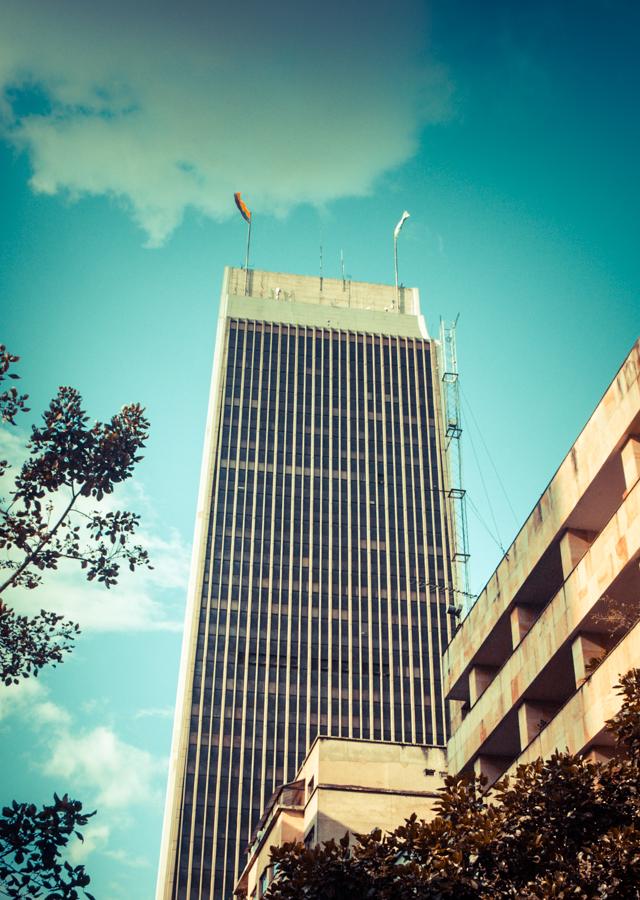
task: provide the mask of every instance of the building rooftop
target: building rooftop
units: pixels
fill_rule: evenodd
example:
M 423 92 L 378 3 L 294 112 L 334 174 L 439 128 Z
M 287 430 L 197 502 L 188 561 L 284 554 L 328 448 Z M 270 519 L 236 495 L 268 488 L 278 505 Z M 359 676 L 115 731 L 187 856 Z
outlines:
M 320 305 L 340 308 L 366 310 L 399 314 L 418 315 L 420 311 L 419 304 L 419 294 L 417 288 L 399 286 L 397 302 L 395 286 L 382 284 L 308 276 L 254 269 L 229 268 L 228 293 L 233 296 L 242 296 L 260 299 L 272 299 L 280 301 Z

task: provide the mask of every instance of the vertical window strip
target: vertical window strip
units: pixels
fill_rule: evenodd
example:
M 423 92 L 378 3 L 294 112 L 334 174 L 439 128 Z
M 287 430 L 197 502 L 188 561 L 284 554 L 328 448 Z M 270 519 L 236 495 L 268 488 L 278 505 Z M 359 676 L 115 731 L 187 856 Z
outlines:
M 347 592 L 347 620 L 343 620 L 342 639 L 342 660 L 341 673 L 342 681 L 341 704 L 341 733 L 346 737 L 352 737 L 352 715 L 353 693 L 351 673 L 354 665 L 352 636 L 353 632 L 353 609 L 354 595 L 358 581 L 357 573 L 354 578 L 354 565 L 358 548 L 353 546 L 354 518 L 353 508 L 354 494 L 357 498 L 357 476 L 355 487 L 353 477 L 356 460 L 352 459 L 355 451 L 357 457 L 357 427 L 352 424 L 352 407 L 357 401 L 357 381 L 355 389 L 351 380 L 357 377 L 357 364 L 353 358 L 357 355 L 351 351 L 356 345 L 356 336 L 349 332 L 347 346 L 347 376 L 346 380 L 347 390 L 347 540 L 348 573 Z M 346 709 L 347 723 L 344 722 Z
M 229 819 L 233 778 L 232 774 L 236 767 L 234 742 L 235 722 L 236 655 L 237 639 L 231 648 L 232 599 L 235 591 L 240 598 L 242 573 L 242 542 L 235 537 L 244 520 L 245 489 L 246 479 L 239 476 L 246 471 L 240 468 L 242 433 L 246 416 L 245 399 L 250 392 L 246 388 L 246 375 L 252 350 L 254 331 L 249 331 L 247 322 L 243 347 L 240 377 L 240 390 L 235 444 L 233 448 L 235 459 L 235 477 L 232 503 L 231 542 L 228 585 L 226 595 L 225 645 L 223 664 L 223 706 L 221 712 L 222 745 L 218 751 L 216 812 L 217 820 L 213 828 L 218 835 L 224 834 L 224 853 L 227 864 L 222 871 L 221 885 L 223 894 L 227 888 L 227 881 L 233 878 L 234 871 L 229 856 L 230 823 Z M 221 789 L 223 772 L 227 779 L 226 789 L 224 796 Z M 223 769 L 222 762 L 228 751 L 229 765 Z M 238 578 L 235 577 L 236 559 L 238 559 Z M 232 683 L 230 702 L 228 697 L 230 681 Z M 229 701 L 231 715 L 226 715 Z M 234 432 L 233 421 L 230 434 Z M 219 880 L 214 873 L 214 882 Z
M 261 661 L 260 644 L 261 631 L 260 627 L 263 591 L 262 580 L 264 544 L 264 522 L 266 479 L 266 459 L 260 462 L 260 456 L 264 448 L 260 435 L 264 420 L 268 419 L 268 411 L 265 407 L 264 398 L 266 392 L 264 374 L 268 372 L 268 356 L 265 352 L 266 338 L 268 327 L 261 323 L 260 353 L 257 362 L 257 370 L 254 374 L 254 385 L 257 380 L 257 410 L 255 448 L 255 484 L 251 541 L 252 545 L 251 604 L 247 612 L 247 646 L 251 658 L 255 659 L 255 669 L 253 687 L 252 737 L 249 794 L 249 819 L 247 831 L 251 834 L 260 808 L 260 795 L 255 796 L 255 781 L 262 773 L 256 774 L 257 740 L 257 725 L 259 714 L 260 695 L 259 687 L 265 685 L 260 676 Z M 259 534 L 257 529 L 258 511 L 260 512 L 259 523 Z M 257 568 L 257 580 L 254 585 L 254 572 Z M 257 501 L 260 493 L 261 500 Z
M 264 338 L 264 325 L 256 323 L 250 386 L 250 400 L 252 411 L 252 427 L 248 430 L 247 445 L 247 476 L 249 472 L 249 453 L 252 436 L 254 445 L 254 458 L 249 529 L 250 537 L 249 576 L 245 604 L 238 602 L 239 619 L 238 638 L 240 642 L 240 615 L 244 611 L 246 619 L 246 635 L 244 657 L 244 713 L 242 721 L 241 748 L 241 780 L 238 793 L 238 835 L 252 828 L 252 805 L 253 795 L 255 730 L 257 701 L 258 651 L 257 636 L 259 629 L 253 625 L 255 615 L 254 608 L 259 590 L 259 584 L 254 584 L 254 574 L 258 542 L 256 538 L 256 522 L 258 487 L 260 482 L 258 458 L 259 435 L 262 413 L 260 398 L 261 391 Z M 252 711 L 248 714 L 248 700 L 250 686 L 253 696 Z M 248 798 L 248 813 L 245 824 L 244 798 Z M 252 661 L 255 670 L 250 684 Z M 245 755 L 248 746 L 250 750 L 248 760 Z M 254 393 L 257 400 L 254 408 Z
M 332 535 L 337 535 L 337 542 L 332 541 L 331 558 L 331 590 L 329 634 L 328 677 L 328 733 L 338 735 L 340 731 L 339 710 L 339 655 L 341 597 L 343 590 L 341 569 L 343 557 L 341 522 L 341 509 L 343 490 L 341 475 L 341 454 L 343 419 L 341 409 L 342 397 L 341 351 L 342 343 L 341 331 L 336 330 L 336 339 L 331 348 L 331 372 L 332 386 L 331 409 L 331 499 L 330 522 Z
M 365 441 L 365 450 L 364 469 L 366 478 L 364 499 L 365 509 L 364 527 L 366 531 L 367 549 L 366 557 L 367 575 L 367 621 L 365 650 L 367 665 L 366 689 L 367 693 L 366 702 L 361 696 L 361 737 L 369 739 L 374 737 L 373 704 L 373 661 L 372 646 L 373 624 L 373 595 L 377 590 L 373 583 L 373 557 L 377 558 L 379 550 L 379 539 L 376 527 L 375 543 L 371 540 L 372 530 L 372 491 L 376 490 L 377 476 L 371 477 L 372 467 L 377 474 L 377 460 L 375 456 L 375 441 L 372 446 L 371 436 L 375 434 L 374 390 L 372 365 L 373 351 L 373 339 L 366 337 L 363 349 L 363 425 Z M 372 429 L 370 416 L 373 412 L 374 429 Z M 373 515 L 378 516 L 374 507 Z
M 212 571 L 217 560 L 218 566 L 218 577 L 215 589 L 217 603 L 214 615 L 210 605 L 214 589 L 213 577 L 210 581 L 209 602 L 209 624 L 207 638 L 207 652 L 204 658 L 203 673 L 203 685 L 209 678 L 212 686 L 211 713 L 211 726 L 209 730 L 209 741 L 206 750 L 202 744 L 202 722 L 198 737 L 199 760 L 196 770 L 196 785 L 205 775 L 205 797 L 208 798 L 208 791 L 217 789 L 216 778 L 213 785 L 210 770 L 212 751 L 211 736 L 213 732 L 214 710 L 216 706 L 216 681 L 219 676 L 220 666 L 218 655 L 218 638 L 220 609 L 222 605 L 223 551 L 225 540 L 227 514 L 229 499 L 229 469 L 227 464 L 225 479 L 222 486 L 224 491 L 216 490 L 216 503 L 218 514 L 221 518 L 222 532 L 211 560 Z M 226 380 L 231 382 L 231 409 L 230 424 L 233 418 L 239 338 L 236 330 L 236 341 L 233 352 L 228 354 L 228 359 Z M 231 423 L 229 429 L 229 439 L 225 446 L 222 435 L 219 441 L 216 470 L 221 471 L 220 461 L 224 453 L 228 461 L 231 457 Z M 218 755 L 222 744 L 222 725 L 223 719 L 221 715 L 218 738 Z M 212 864 L 212 886 L 215 876 L 215 855 Z M 211 618 L 215 618 L 215 626 L 212 631 Z M 213 632 L 213 646 L 209 650 Z M 215 835 L 215 820 L 212 831 Z M 203 837 L 206 830 L 203 823 Z
M 371 673 L 373 718 L 371 737 L 380 739 L 383 734 L 383 687 L 382 656 L 383 636 L 382 568 L 383 552 L 380 546 L 382 534 L 387 549 L 388 531 L 382 519 L 386 519 L 385 503 L 386 483 L 384 460 L 384 441 L 378 439 L 378 434 L 383 435 L 384 385 L 382 375 L 382 339 L 375 336 L 372 353 L 373 371 L 374 443 L 374 451 L 376 463 L 376 483 L 374 488 L 377 543 L 375 558 L 376 566 L 375 591 L 375 604 L 377 624 L 377 651 L 373 653 L 373 625 L 371 631 L 371 645 L 372 675 Z M 378 420 L 378 409 L 382 418 Z M 386 562 L 386 549 L 385 548 L 384 557 Z M 386 578 L 384 584 L 386 590 Z
M 395 698 L 392 617 L 392 607 L 395 586 L 391 583 L 395 569 L 394 562 L 395 538 L 392 544 L 391 535 L 392 501 L 394 490 L 391 482 L 394 476 L 392 448 L 392 439 L 389 432 L 393 430 L 392 401 L 392 385 L 389 349 L 390 338 L 382 338 L 380 352 L 382 403 L 382 426 L 384 481 L 385 539 L 387 550 L 385 562 L 385 602 L 381 602 L 381 632 L 380 651 L 381 667 L 380 692 L 382 708 L 381 723 L 381 739 L 393 739 L 394 705 Z
M 440 480 L 434 481 L 434 461 L 432 452 L 431 429 L 431 422 L 433 407 L 433 397 L 430 391 L 426 372 L 429 365 L 428 348 L 423 345 L 424 373 L 421 387 L 427 418 L 427 457 L 425 464 L 429 479 L 428 484 L 431 499 L 429 516 L 431 528 L 431 540 L 425 535 L 426 564 L 428 644 L 428 654 L 423 663 L 427 663 L 429 674 L 429 693 L 430 703 L 428 727 L 433 742 L 438 742 L 437 714 L 436 709 L 434 657 L 436 644 L 433 631 L 434 608 L 440 605 L 440 589 L 438 585 L 435 565 L 436 535 L 436 520 L 435 515 L 436 497 L 434 492 L 442 490 L 443 486 Z
M 254 751 L 254 759 L 259 756 L 260 764 L 258 797 L 253 797 L 259 811 L 263 809 L 270 792 L 266 784 L 266 773 L 268 742 L 268 715 L 270 680 L 270 616 L 272 568 L 271 564 L 273 519 L 274 475 L 275 456 L 271 456 L 273 445 L 269 438 L 274 419 L 271 413 L 272 371 L 277 362 L 277 352 L 275 348 L 277 333 L 277 325 L 265 325 L 265 347 L 268 335 L 268 352 L 263 354 L 263 366 L 262 377 L 264 385 L 261 400 L 265 413 L 265 426 L 263 512 L 260 546 L 260 591 L 259 596 L 257 673 L 260 667 L 265 671 L 261 680 L 257 674 L 256 685 L 262 687 L 262 707 L 259 712 L 259 694 L 256 690 L 256 725 L 259 717 L 262 727 L 262 740 Z M 269 489 L 270 495 L 269 525 L 267 527 L 267 493 Z M 269 547 L 264 546 L 268 527 L 269 529 Z M 259 645 L 264 639 L 264 651 Z
M 287 493 L 286 488 L 288 481 L 292 489 L 291 500 L 293 500 L 293 493 L 295 462 L 295 435 L 296 423 L 294 419 L 292 432 L 288 426 L 288 413 L 294 402 L 296 382 L 296 370 L 297 342 L 295 338 L 295 326 L 288 325 L 284 327 L 287 350 L 285 356 L 285 406 L 280 420 L 284 423 L 284 450 L 282 470 L 282 535 L 288 534 L 289 549 L 286 554 L 287 572 L 285 589 L 284 566 L 284 540 L 281 541 L 282 551 L 282 559 L 280 585 L 280 616 L 286 608 L 286 652 L 284 720 L 283 724 L 284 770 L 284 782 L 290 780 L 294 774 L 289 771 L 289 761 L 290 731 L 289 724 L 290 714 L 292 666 L 294 655 L 297 661 L 298 654 L 292 644 L 292 612 L 293 608 L 292 587 L 292 562 L 293 518 L 286 502 Z M 293 371 L 290 364 L 292 353 L 294 357 Z M 286 473 L 290 465 L 292 472 Z
M 431 504 L 431 496 L 432 484 L 430 476 L 426 457 L 425 437 L 428 446 L 428 412 L 422 413 L 420 399 L 422 386 L 419 373 L 421 369 L 419 362 L 420 358 L 424 359 L 424 342 L 416 340 L 414 344 L 415 375 L 412 387 L 416 413 L 416 430 L 418 441 L 418 453 L 416 461 L 418 468 L 418 480 L 416 484 L 416 493 L 420 500 L 420 524 L 423 538 L 419 537 L 417 528 L 418 520 L 416 514 L 416 561 L 415 580 L 416 586 L 418 629 L 418 646 L 420 695 L 417 699 L 421 742 L 428 743 L 426 722 L 425 699 L 430 688 L 431 679 L 425 677 L 425 667 L 428 663 L 429 647 L 423 639 L 428 634 L 429 591 L 426 566 L 428 565 L 427 520 Z M 420 556 L 417 551 L 421 545 L 422 551 L 422 568 L 418 563 Z
M 244 369 L 243 410 L 242 426 L 239 430 L 240 449 L 239 455 L 244 463 L 245 478 L 243 496 L 238 497 L 242 504 L 242 519 L 241 536 L 234 535 L 234 541 L 240 545 L 240 569 L 237 596 L 237 609 L 229 612 L 228 619 L 235 618 L 234 690 L 233 703 L 234 711 L 231 740 L 232 773 L 230 780 L 229 796 L 236 802 L 236 815 L 235 828 L 229 812 L 229 825 L 237 837 L 233 859 L 233 871 L 234 883 L 240 867 L 242 800 L 245 794 L 244 784 L 246 720 L 249 668 L 248 640 L 241 641 L 241 628 L 242 614 L 246 609 L 247 637 L 252 603 L 252 578 L 255 489 L 257 470 L 254 466 L 252 474 L 249 465 L 249 449 L 257 415 L 252 403 L 254 382 L 256 378 L 261 346 L 260 327 L 257 322 L 251 334 L 251 360 Z M 238 781 L 234 796 L 233 779 L 236 768 Z M 236 712 L 239 707 L 243 710 L 239 722 L 236 716 Z M 248 483 L 250 472 L 253 476 L 253 484 Z M 238 729 L 240 746 L 236 746 Z M 246 535 L 251 535 L 251 539 L 247 544 Z M 242 673 L 239 687 L 238 672 Z M 245 571 L 249 573 L 245 585 Z M 243 432 L 245 445 L 242 449 Z
M 313 521 L 317 509 L 319 524 L 317 540 L 322 540 L 322 504 L 315 488 L 315 472 L 323 470 L 323 449 L 322 436 L 316 433 L 316 414 L 322 407 L 322 403 L 316 406 L 316 387 L 320 383 L 324 389 L 328 390 L 328 383 L 323 382 L 323 364 L 321 359 L 320 372 L 317 366 L 317 348 L 321 339 L 316 328 L 309 328 L 306 333 L 312 339 L 306 343 L 311 352 L 307 357 L 307 368 L 311 367 L 311 377 L 310 381 L 305 370 L 305 384 L 308 388 L 305 408 L 309 413 L 304 422 L 309 422 L 311 449 L 309 468 L 309 524 L 316 534 Z M 331 656 L 331 594 L 329 594 L 327 613 L 328 620 L 327 641 L 329 660 Z M 326 691 L 328 695 L 327 708 L 327 722 L 331 719 L 331 678 L 329 662 Z M 306 591 L 307 602 L 312 595 L 314 571 L 313 567 L 310 571 Z M 305 731 L 307 748 L 313 739 L 310 723 L 307 719 Z M 322 671 L 318 680 L 318 694 L 322 693 Z M 311 559 L 313 553 L 313 543 L 309 538 L 308 550 Z M 322 591 L 322 581 L 318 572 L 318 580 L 320 596 Z M 307 675 L 307 691 L 310 692 L 310 671 Z M 302 543 L 306 540 L 305 529 L 302 528 Z M 307 709 L 310 709 L 310 697 L 308 692 L 307 697 Z M 321 720 L 321 707 L 319 712 L 318 727 Z M 319 653 L 322 649 L 321 639 L 319 645 Z
M 402 695 L 402 741 L 415 741 L 415 725 L 413 679 L 413 646 L 411 596 L 411 586 L 412 574 L 410 564 L 408 507 L 411 494 L 410 459 L 411 447 L 410 431 L 407 446 L 407 423 L 409 418 L 408 399 L 408 354 L 409 338 L 398 338 L 399 419 L 400 423 L 400 454 L 402 478 L 402 507 L 403 539 L 401 549 L 404 564 L 401 571 L 401 604 L 400 633 L 402 669 L 401 673 Z M 406 596 L 402 603 L 402 592 Z
M 320 661 L 322 642 L 323 593 L 325 584 L 322 553 L 323 526 L 319 498 L 314 499 L 311 492 L 308 496 L 304 489 L 307 467 L 310 473 L 309 484 L 312 492 L 316 468 L 322 469 L 322 462 L 314 459 L 312 452 L 309 467 L 305 461 L 307 440 L 312 441 L 313 427 L 313 417 L 308 417 L 308 410 L 313 407 L 313 396 L 315 388 L 313 369 L 314 349 L 309 355 L 307 338 L 311 329 L 304 329 L 304 355 L 300 364 L 300 371 L 304 376 L 304 409 L 302 439 L 302 472 L 301 483 L 303 487 L 301 513 L 301 527 L 305 506 L 309 511 L 309 526 L 307 536 L 302 528 L 301 552 L 308 560 L 306 595 L 307 625 L 307 646 L 305 664 L 304 745 L 299 748 L 298 763 L 302 762 L 310 743 L 318 733 L 320 722 L 320 692 L 322 688 L 322 675 Z M 317 583 L 318 616 L 313 618 L 314 587 Z M 311 422 L 311 434 L 306 434 L 307 422 Z M 301 729 L 299 719 L 295 728 L 299 735 Z M 302 633 L 302 605 L 300 615 L 300 633 Z M 305 554 L 303 544 L 305 540 L 309 540 Z M 310 366 L 312 370 L 311 378 L 306 373 Z M 316 676 L 314 685 L 313 672 Z M 316 526 L 316 509 L 318 522 Z M 312 723 L 313 716 L 316 721 Z
M 300 508 L 300 496 L 304 467 L 297 464 L 301 453 L 304 462 L 303 448 L 305 435 L 304 412 L 306 365 L 305 359 L 304 326 L 295 326 L 295 364 L 293 372 L 293 388 L 292 415 L 294 426 L 291 453 L 291 506 L 288 514 L 291 526 L 290 551 L 290 614 L 293 620 L 294 609 L 296 614 L 295 633 L 291 622 L 292 636 L 292 650 L 294 665 L 292 672 L 292 680 L 295 692 L 289 714 L 289 727 L 293 732 L 288 744 L 288 755 L 293 757 L 294 763 L 293 767 L 296 771 L 306 745 L 306 736 L 301 740 L 300 723 L 306 723 L 308 717 L 303 699 L 303 671 L 301 653 L 301 599 L 300 579 L 302 555 L 301 528 L 299 514 Z M 299 545 L 296 553 L 294 548 L 297 540 Z
M 445 513 L 451 506 L 450 498 L 444 494 L 448 484 L 445 480 L 444 468 L 447 463 L 444 457 L 441 428 L 435 427 L 436 461 L 438 481 L 443 491 L 439 508 L 439 525 L 443 552 L 442 557 L 442 575 L 436 565 L 436 577 L 438 582 L 443 584 L 443 601 L 437 605 L 437 641 L 434 641 L 434 652 L 439 654 L 438 674 L 441 679 L 441 655 L 444 649 L 441 642 L 442 616 L 447 616 L 446 607 L 450 604 L 455 605 L 456 597 L 451 590 L 453 586 L 450 568 L 450 552 L 445 551 L 450 548 L 448 527 L 451 518 Z M 436 423 L 443 423 L 441 397 L 436 401 L 435 393 L 441 383 L 435 355 L 429 352 L 429 370 L 431 374 L 431 385 L 432 403 L 434 407 L 437 401 L 441 414 L 437 416 L 434 408 L 434 419 Z M 446 737 L 448 719 L 444 692 L 440 689 L 440 699 L 437 705 L 437 736 L 439 741 L 444 741 Z M 450 622 L 445 618 L 445 633 L 449 634 Z

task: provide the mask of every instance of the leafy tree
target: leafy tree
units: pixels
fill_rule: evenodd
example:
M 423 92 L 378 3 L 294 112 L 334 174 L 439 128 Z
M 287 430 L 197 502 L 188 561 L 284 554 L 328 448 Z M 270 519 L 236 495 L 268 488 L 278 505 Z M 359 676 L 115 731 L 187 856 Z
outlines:
M 323 900 L 327 898 L 397 900 L 416 898 L 423 900 L 465 900 L 562 898 L 628 900 L 640 898 L 640 669 L 632 669 L 617 686 L 624 697 L 621 711 L 607 724 L 617 743 L 617 757 L 604 765 L 567 753 L 554 753 L 550 759 L 519 766 L 513 778 L 500 781 L 487 795 L 485 778 L 447 777 L 437 805 L 435 818 L 427 823 L 414 815 L 392 833 L 384 835 L 378 829 L 367 835 L 356 835 L 352 846 L 348 837 L 311 848 L 295 842 L 272 848 L 271 862 L 278 872 L 266 895 L 267 900 Z
M 20 395 L 16 387 L 14 386 L 0 393 L 0 413 L 2 420 L 15 426 L 15 416 L 20 412 L 27 412 L 31 410 L 25 405 L 29 395 Z M 0 344 L 0 382 L 4 381 L 8 378 L 16 381 L 20 376 L 16 373 L 8 371 L 11 365 L 19 361 L 19 357 L 9 353 L 5 345 Z
M 55 570 L 63 559 L 79 563 L 89 581 L 98 580 L 107 588 L 115 585 L 123 562 L 133 572 L 138 565 L 149 566 L 147 551 L 132 542 L 140 517 L 128 511 L 104 511 L 85 508 L 89 500 L 101 501 L 132 474 L 148 435 L 149 424 L 139 404 L 126 406 L 106 423 L 90 423 L 77 390 L 62 386 L 43 415 L 43 424 L 32 427 L 27 456 L 15 478 L 7 501 L 0 499 L 0 572 L 0 594 L 5 596 L 13 587 L 38 588 L 46 570 Z M 34 804 L 14 802 L 3 809 L 0 821 L 0 895 L 11 898 L 47 898 L 51 900 L 95 899 L 86 889 L 91 880 L 82 865 L 73 866 L 61 856 L 71 836 L 83 837 L 78 830 L 96 813 L 83 813 L 81 803 L 66 796 L 54 796 L 54 803 L 38 809 Z M 79 632 L 78 626 L 56 613 L 43 610 L 34 618 L 19 614 L 6 603 L 0 598 L 0 679 L 6 686 L 39 672 L 44 665 L 62 662 Z M 14 386 L 0 392 L 0 416 L 6 425 L 15 426 L 17 414 L 29 412 L 27 397 Z M 20 359 L 0 344 L 0 382 L 20 377 L 9 369 Z M 5 476 L 10 468 L 8 461 L 0 460 L 0 476 Z
M 30 675 L 37 675 L 43 665 L 59 663 L 72 647 L 79 630 L 75 624 L 54 613 L 44 611 L 32 618 L 18 615 L 4 600 L 9 590 L 18 586 L 34 589 L 41 584 L 43 571 L 57 569 L 63 559 L 79 563 L 89 581 L 96 580 L 108 588 L 116 584 L 123 563 L 133 572 L 138 565 L 149 566 L 147 551 L 131 542 L 140 521 L 136 513 L 118 510 L 105 512 L 87 508 L 88 500 L 102 501 L 120 483 L 130 477 L 148 436 L 149 424 L 139 403 L 126 406 L 107 422 L 90 422 L 83 408 L 80 394 L 73 388 L 61 387 L 42 417 L 44 423 L 32 426 L 27 457 L 15 478 L 8 501 L 0 500 L 0 572 L 0 643 L 0 680 L 8 685 Z M 0 414 L 5 424 L 14 425 L 19 412 L 28 412 L 27 398 L 14 387 L 0 393 Z M 0 344 L 0 380 L 20 377 L 8 370 L 19 359 Z M 10 467 L 6 460 L 0 462 L 0 475 L 5 475 Z
M 0 895 L 10 898 L 46 898 L 52 900 L 77 900 L 81 897 L 96 900 L 86 889 L 90 881 L 83 865 L 72 866 L 61 858 L 61 851 L 73 835 L 82 840 L 82 835 L 78 828 L 83 827 L 95 813 L 83 813 L 81 803 L 65 795 L 61 798 L 54 794 L 54 802 L 39 809 L 33 804 L 13 802 L 11 806 L 4 807 L 0 819 Z
M 22 678 L 32 675 L 37 676 L 40 669 L 49 664 L 53 666 L 63 661 L 65 653 L 72 650 L 76 636 L 80 633 L 79 626 L 58 614 L 42 610 L 38 615 L 31 617 L 18 614 L 0 602 L 0 677 L 6 686 L 16 683 Z
M 128 511 L 104 511 L 85 508 L 89 500 L 101 501 L 132 474 L 148 435 L 149 424 L 139 404 L 126 406 L 106 423 L 90 423 L 77 390 L 62 386 L 43 415 L 43 424 L 32 427 L 27 456 L 15 478 L 8 502 L 0 499 L 0 572 L 0 595 L 15 587 L 36 588 L 41 584 L 44 571 L 57 569 L 62 559 L 79 563 L 89 581 L 96 579 L 108 588 L 116 583 L 123 562 L 133 572 L 138 565 L 150 566 L 146 550 L 132 542 L 140 517 Z M 71 836 L 83 837 L 78 830 L 96 813 L 83 813 L 81 803 L 66 796 L 54 796 L 54 803 L 38 809 L 34 804 L 14 802 L 3 809 L 0 821 L 0 895 L 11 898 L 47 898 L 51 900 L 95 899 L 86 889 L 91 880 L 82 865 L 73 866 L 61 856 Z M 0 599 L 0 680 L 7 686 L 38 672 L 46 665 L 59 663 L 72 648 L 80 628 L 57 613 L 43 610 L 34 618 L 19 614 L 4 602 Z M 0 416 L 5 424 L 15 426 L 17 414 L 29 412 L 27 397 L 14 386 L 0 392 Z M 20 377 L 9 369 L 20 359 L 0 344 L 0 382 Z M 10 466 L 6 460 L 0 462 L 0 476 L 5 476 Z

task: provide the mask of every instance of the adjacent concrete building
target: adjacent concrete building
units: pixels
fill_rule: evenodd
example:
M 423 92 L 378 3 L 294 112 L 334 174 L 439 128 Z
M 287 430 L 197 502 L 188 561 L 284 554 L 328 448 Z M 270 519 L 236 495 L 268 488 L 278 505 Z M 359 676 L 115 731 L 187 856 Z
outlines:
M 444 747 L 448 736 L 447 705 L 442 694 L 441 657 L 450 636 L 452 534 L 440 402 L 440 376 L 415 289 L 226 268 L 223 283 L 180 676 L 157 895 L 164 900 L 229 899 L 245 860 L 245 848 L 275 788 L 293 779 L 316 736 Z
M 634 347 L 446 651 L 444 659 L 445 689 L 448 699 L 462 701 L 462 718 L 447 747 L 450 772 L 478 772 L 487 776 L 489 784 L 521 763 L 550 755 L 556 748 L 605 758 L 614 751 L 604 723 L 620 708 L 620 698 L 613 688 L 621 675 L 640 661 L 640 341 Z
M 439 747 L 318 737 L 313 743 L 294 782 L 283 786 L 273 797 L 255 831 L 248 850 L 248 862 L 238 884 L 250 900 L 261 900 L 273 877 L 273 867 L 270 863 L 271 846 L 298 841 L 311 845 L 342 837 L 348 832 L 350 836 L 380 828 L 384 831 L 393 830 L 418 809 L 423 817 L 433 815 L 434 805 L 446 774 L 446 751 Z

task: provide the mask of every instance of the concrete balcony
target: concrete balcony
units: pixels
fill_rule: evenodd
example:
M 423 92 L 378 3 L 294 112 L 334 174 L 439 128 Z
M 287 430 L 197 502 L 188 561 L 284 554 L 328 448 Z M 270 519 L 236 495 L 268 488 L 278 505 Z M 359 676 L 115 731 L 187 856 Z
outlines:
M 470 701 L 474 690 L 468 683 L 473 667 L 485 668 L 485 682 L 495 670 L 505 663 L 512 650 L 512 612 L 517 605 L 540 611 L 557 592 L 573 564 L 578 560 L 586 545 L 603 529 L 620 504 L 620 500 L 636 478 L 640 464 L 637 447 L 640 430 L 640 342 L 636 342 L 625 362 L 532 512 L 446 651 L 443 664 L 445 694 L 451 699 Z M 568 533 L 572 540 L 564 541 Z M 630 445 L 632 435 L 637 439 Z
M 640 622 L 612 649 L 604 660 L 549 722 L 526 747 L 516 763 L 529 763 L 540 757 L 547 758 L 557 749 L 567 749 L 572 753 L 591 753 L 595 759 L 605 759 L 612 753 L 614 741 L 604 724 L 617 713 L 621 707 L 622 699 L 615 689 L 620 677 L 640 662 Z M 514 765 L 506 774 L 513 775 L 515 770 Z
M 458 772 L 469 768 L 481 757 L 479 767 L 492 778 L 501 774 L 541 728 L 555 717 L 557 711 L 576 691 L 577 682 L 584 677 L 590 658 L 608 650 L 631 625 L 640 610 L 640 482 L 636 482 L 612 517 L 569 574 L 566 581 L 538 617 L 526 622 L 524 635 L 512 628 L 514 642 L 520 641 L 501 667 L 476 667 L 471 670 L 470 699 L 474 704 L 450 740 L 448 748 L 450 770 Z M 619 621 L 609 621 L 613 609 L 619 612 Z M 564 747 L 567 742 L 563 738 L 558 746 Z

